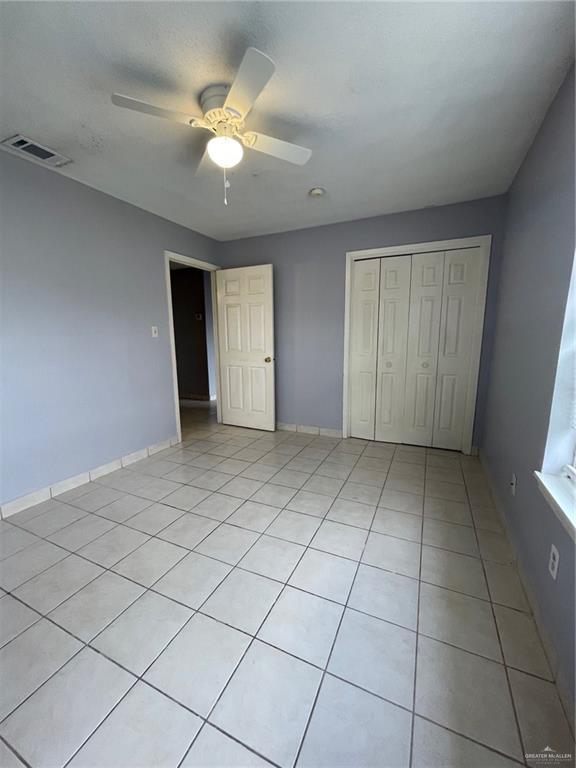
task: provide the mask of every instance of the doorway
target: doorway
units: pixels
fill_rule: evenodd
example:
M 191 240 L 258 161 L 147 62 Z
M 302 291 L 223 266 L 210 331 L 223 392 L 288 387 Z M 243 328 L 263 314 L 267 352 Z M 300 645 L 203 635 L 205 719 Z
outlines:
M 175 412 L 178 438 L 182 440 L 182 429 L 201 421 L 218 421 L 217 330 L 214 323 L 212 274 L 219 268 L 210 263 L 166 251 L 165 258 L 167 297 L 169 309 Z
M 216 400 L 214 373 L 210 363 L 213 358 L 213 330 L 211 320 L 211 304 L 208 300 L 209 294 L 209 274 L 194 267 L 190 267 L 171 261 L 171 289 L 176 355 L 179 397 L 179 401 L 207 401 Z
M 270 264 L 221 270 L 217 265 L 165 250 L 165 277 L 168 303 L 176 424 L 178 440 L 182 440 L 181 407 L 208 407 L 215 411 L 215 422 L 270 431 L 275 431 L 275 393 L 273 284 L 272 268 Z M 206 388 L 206 374 L 196 377 L 190 382 L 186 369 L 189 361 L 178 361 L 172 283 L 183 286 L 184 300 L 200 289 L 197 285 L 185 287 L 187 282 L 195 283 L 196 277 L 179 279 L 178 275 L 185 267 L 205 272 L 203 285 L 204 303 L 198 298 L 190 321 L 190 308 L 185 307 L 183 311 L 184 338 L 179 339 L 180 355 L 194 357 L 194 349 L 200 349 L 200 369 L 207 368 L 208 388 L 211 398 L 216 396 L 216 400 L 188 400 L 188 389 Z M 191 323 L 201 323 L 200 314 L 204 315 L 206 359 L 203 355 L 201 335 L 194 330 L 195 342 L 186 339 Z M 181 292 L 178 286 L 174 296 Z M 181 375 L 184 382 L 178 383 Z

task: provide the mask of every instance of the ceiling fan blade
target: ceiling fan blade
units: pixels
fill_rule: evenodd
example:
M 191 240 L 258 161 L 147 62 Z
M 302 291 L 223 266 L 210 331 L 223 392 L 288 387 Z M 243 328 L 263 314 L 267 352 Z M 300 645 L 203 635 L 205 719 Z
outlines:
M 188 169 L 191 175 L 198 175 L 202 167 L 207 165 L 206 159 L 208 155 L 206 149 L 209 138 L 208 134 L 202 131 L 190 133 L 190 140 L 186 141 L 185 145 L 180 152 L 178 156 L 179 162 Z
M 243 120 L 276 70 L 275 65 L 270 57 L 254 48 L 248 48 L 243 58 L 235 78 L 226 97 L 224 109 L 234 112 Z
M 134 98 L 118 94 L 113 94 L 111 98 L 112 102 L 117 106 L 142 113 L 151 115 L 190 126 L 196 119 L 194 116 L 184 113 L 159 107 Z
M 246 146 L 263 153 L 300 166 L 306 164 L 312 153 L 310 149 L 288 142 L 263 134 L 255 132 L 250 132 L 243 135 L 246 139 Z
M 199 157 L 197 165 L 194 171 L 194 176 L 201 177 L 209 176 L 213 176 L 215 168 L 213 163 L 210 159 L 206 149 L 203 154 Z

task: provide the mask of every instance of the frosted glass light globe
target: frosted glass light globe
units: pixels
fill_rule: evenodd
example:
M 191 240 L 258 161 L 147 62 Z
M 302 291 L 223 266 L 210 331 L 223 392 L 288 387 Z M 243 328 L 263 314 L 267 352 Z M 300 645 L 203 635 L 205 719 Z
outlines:
M 208 142 L 207 149 L 210 159 L 218 166 L 225 169 L 234 167 L 242 160 L 243 154 L 243 148 L 239 141 L 230 137 L 218 136 L 213 138 Z

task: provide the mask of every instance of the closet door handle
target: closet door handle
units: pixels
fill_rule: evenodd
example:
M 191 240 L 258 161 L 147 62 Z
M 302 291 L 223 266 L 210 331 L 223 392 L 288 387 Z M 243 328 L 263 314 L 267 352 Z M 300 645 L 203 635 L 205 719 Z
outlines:
M 429 363 L 427 362 L 423 362 L 422 364 L 422 368 L 426 369 L 429 368 Z

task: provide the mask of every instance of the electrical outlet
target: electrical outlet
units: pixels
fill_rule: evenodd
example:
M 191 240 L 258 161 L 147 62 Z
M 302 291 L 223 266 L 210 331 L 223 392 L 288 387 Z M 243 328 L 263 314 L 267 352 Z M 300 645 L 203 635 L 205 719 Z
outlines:
M 555 545 L 551 545 L 549 561 L 548 568 L 550 574 L 555 581 L 558 573 L 559 563 L 559 554 L 558 550 Z
M 516 489 L 517 479 L 515 473 L 512 473 L 512 475 L 510 483 L 510 489 L 512 496 L 516 496 Z
M 152 337 L 157 338 L 159 334 L 158 327 L 156 326 L 151 326 L 151 333 Z

